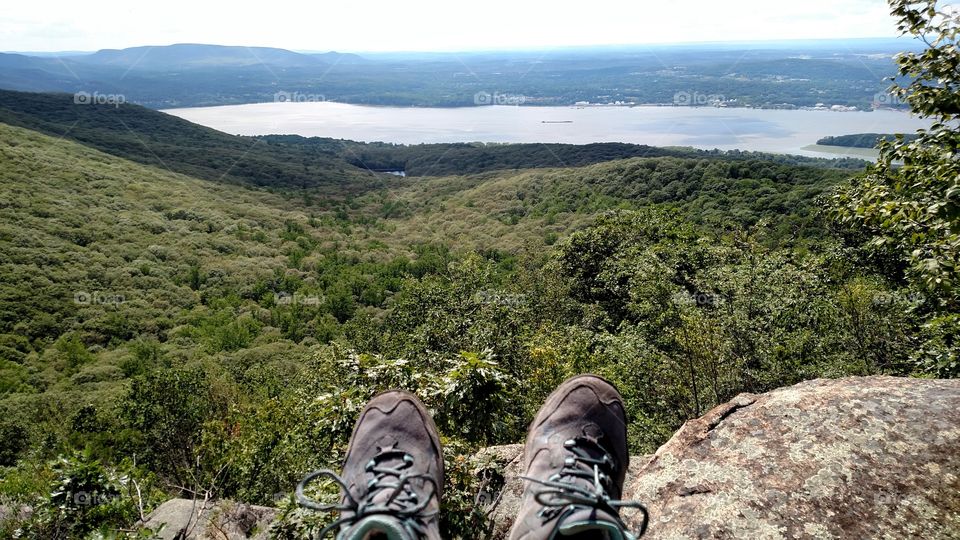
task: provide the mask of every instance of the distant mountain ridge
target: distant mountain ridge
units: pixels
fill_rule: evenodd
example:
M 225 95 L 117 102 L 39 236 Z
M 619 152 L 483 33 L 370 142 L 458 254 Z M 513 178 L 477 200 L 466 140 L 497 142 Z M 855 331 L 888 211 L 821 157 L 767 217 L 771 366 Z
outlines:
M 280 48 L 235 46 L 182 43 L 164 46 L 144 46 L 121 49 L 104 49 L 90 55 L 72 57 L 71 60 L 80 63 L 150 70 L 184 69 L 210 67 L 241 67 L 255 65 L 266 65 L 282 67 L 314 67 L 337 61 L 338 53 L 329 52 L 322 55 L 303 54 Z
M 0 53 L 0 88 L 9 90 L 39 92 L 80 92 L 122 95 L 123 100 L 156 108 L 270 101 L 278 91 L 307 91 L 304 86 L 309 84 L 310 92 L 319 93 L 313 86 L 335 70 L 352 70 L 374 62 L 352 53 L 325 52 L 308 54 L 277 48 L 182 43 L 162 46 L 143 46 L 120 49 L 103 49 L 93 53 L 67 56 L 46 55 L 36 56 L 20 53 Z
M 477 98 L 488 94 L 522 98 L 523 106 L 568 106 L 577 103 L 636 105 L 648 104 L 778 108 L 814 107 L 819 103 L 869 110 L 887 101 L 885 77 L 895 75 L 893 55 L 911 46 L 883 40 L 862 42 L 806 42 L 775 47 L 762 44 L 559 49 L 546 51 L 495 51 L 460 53 L 342 53 L 188 43 L 161 46 L 103 50 L 78 56 L 32 56 L 21 54 L 0 54 L 0 88 L 23 91 L 97 92 L 123 95 L 127 102 L 163 109 L 277 101 L 279 92 L 310 94 L 312 99 L 354 104 L 432 107 L 471 107 L 490 104 Z M 696 97 L 692 102 L 681 101 L 684 94 Z
M 298 54 L 302 54 L 315 57 L 332 64 L 335 63 L 346 64 L 350 65 L 370 62 L 371 60 L 363 56 L 352 53 L 342 53 L 334 51 L 329 51 L 327 52 L 301 52 Z

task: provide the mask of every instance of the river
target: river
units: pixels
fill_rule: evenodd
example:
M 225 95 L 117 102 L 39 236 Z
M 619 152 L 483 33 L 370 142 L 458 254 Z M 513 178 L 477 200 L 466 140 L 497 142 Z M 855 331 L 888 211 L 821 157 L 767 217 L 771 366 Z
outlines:
M 866 158 L 874 157 L 876 151 L 813 146 L 823 136 L 859 133 L 910 133 L 929 124 L 906 113 L 889 110 L 869 112 L 841 112 L 818 110 L 781 110 L 734 108 L 636 106 L 539 107 L 497 106 L 455 108 L 376 107 L 321 101 L 317 102 L 286 102 L 175 109 L 163 111 L 227 133 L 245 135 L 290 134 L 409 144 L 463 142 L 538 143 L 550 142 L 580 144 L 596 142 L 620 142 L 662 146 L 688 146 L 705 149 L 736 149 L 826 157 L 848 156 Z

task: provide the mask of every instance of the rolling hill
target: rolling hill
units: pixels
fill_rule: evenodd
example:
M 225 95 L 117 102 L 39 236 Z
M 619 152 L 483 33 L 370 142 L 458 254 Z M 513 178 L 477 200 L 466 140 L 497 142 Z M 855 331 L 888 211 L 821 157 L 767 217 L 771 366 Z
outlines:
M 154 71 L 161 70 L 205 69 L 256 66 L 265 66 L 269 68 L 311 67 L 328 66 L 337 60 L 337 53 L 328 53 L 322 56 L 302 54 L 279 48 L 228 46 L 197 44 L 175 44 L 164 46 L 144 46 L 121 49 L 104 49 L 92 54 L 69 58 L 73 62 L 90 65 Z
M 330 194 L 359 190 L 377 178 L 366 170 L 346 162 L 330 152 L 308 152 L 272 146 L 259 139 L 230 135 L 143 107 L 129 104 L 77 103 L 74 96 L 66 94 L 46 94 L 0 91 L 0 122 L 36 130 L 53 136 L 71 139 L 111 154 L 135 161 L 210 180 L 240 183 L 256 186 L 291 187 L 303 188 L 324 185 Z
M 760 161 L 819 168 L 856 170 L 863 167 L 864 161 L 848 159 L 832 160 L 735 151 L 721 152 L 614 143 L 582 145 L 544 144 L 516 144 L 500 145 L 466 144 L 399 145 L 283 135 L 255 137 L 229 135 L 167 114 L 132 104 L 77 103 L 74 96 L 63 94 L 25 93 L 0 90 L 0 121 L 76 141 L 113 155 L 210 180 L 276 188 L 321 189 L 320 197 L 341 196 L 360 193 L 397 180 L 374 171 L 403 170 L 410 176 L 447 176 L 533 168 L 569 168 L 634 157 L 671 157 L 717 161 Z

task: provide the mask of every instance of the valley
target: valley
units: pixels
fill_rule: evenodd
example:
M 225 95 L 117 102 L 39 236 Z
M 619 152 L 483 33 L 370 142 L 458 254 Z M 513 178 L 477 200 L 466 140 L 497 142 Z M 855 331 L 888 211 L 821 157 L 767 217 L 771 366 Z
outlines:
M 299 540 L 338 536 L 498 540 L 528 526 L 527 539 L 601 535 L 606 538 L 953 538 L 956 534 L 960 468 L 956 405 L 960 397 L 960 10 L 934 2 L 755 4 L 603 2 L 574 10 L 535 1 L 506 6 L 382 2 L 229 6 L 173 0 L 130 8 L 12 3 L 0 18 L 6 53 L 0 53 L 0 538 L 58 540 Z

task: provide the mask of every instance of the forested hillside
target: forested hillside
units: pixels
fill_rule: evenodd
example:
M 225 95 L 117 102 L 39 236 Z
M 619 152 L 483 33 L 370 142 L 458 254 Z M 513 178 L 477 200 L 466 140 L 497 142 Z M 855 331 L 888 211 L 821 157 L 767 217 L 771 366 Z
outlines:
M 0 91 L 0 121 L 76 141 L 116 156 L 209 180 L 234 182 L 263 187 L 316 189 L 321 197 L 362 192 L 371 187 L 383 186 L 386 179 L 378 171 L 403 171 L 410 176 L 437 176 L 547 167 L 575 167 L 629 157 L 675 157 L 732 160 L 759 160 L 822 168 L 862 169 L 866 162 L 854 159 L 828 159 L 734 151 L 707 151 L 684 148 L 665 148 L 619 143 L 601 143 L 586 145 L 550 144 L 458 144 L 402 145 L 283 135 L 252 137 L 230 135 L 186 121 L 177 117 L 130 104 L 76 104 L 72 95 Z
M 666 148 L 623 143 L 598 143 L 582 145 L 547 143 L 532 144 L 462 143 L 407 145 L 384 143 L 363 143 L 352 141 L 291 135 L 269 135 L 257 138 L 271 143 L 298 148 L 306 152 L 329 152 L 359 167 L 377 171 L 402 171 L 409 176 L 438 176 L 458 174 L 468 174 L 501 170 L 554 167 L 577 167 L 607 161 L 637 157 L 681 157 L 730 161 L 755 160 L 820 168 L 860 170 L 867 164 L 863 160 L 848 158 L 830 159 L 735 150 L 727 151 L 686 148 Z
M 845 147 L 860 148 L 876 148 L 881 141 L 892 142 L 896 141 L 897 135 L 891 134 L 867 133 L 825 137 L 818 140 L 816 144 Z M 905 141 L 911 141 L 916 140 L 917 135 L 913 134 L 901 134 Z
M 328 193 L 338 193 L 338 188 L 354 191 L 374 180 L 366 170 L 355 167 L 328 153 L 287 151 L 283 148 L 273 148 L 256 139 L 230 135 L 168 115 L 137 106 L 121 104 L 76 103 L 73 95 L 0 91 L 0 122 L 36 130 L 57 137 L 67 138 L 120 157 L 209 180 L 239 183 L 256 186 L 297 187 L 301 188 L 323 186 Z
M 170 493 L 204 492 L 256 502 L 275 502 L 307 468 L 337 464 L 357 408 L 378 389 L 397 385 L 421 391 L 436 411 L 450 450 L 453 507 L 469 506 L 470 465 L 454 457 L 479 445 L 515 441 L 546 393 L 567 374 L 598 371 L 627 388 L 633 451 L 650 452 L 683 421 L 740 391 L 760 391 L 814 376 L 911 372 L 909 344 L 920 323 L 909 310 L 925 300 L 919 293 L 863 271 L 857 254 L 824 237 L 825 227 L 814 212 L 815 199 L 843 173 L 756 161 L 637 158 L 577 168 L 404 180 L 324 208 L 294 193 L 280 194 L 174 174 L 21 128 L 2 126 L 2 290 L 0 294 L 0 382 L 4 462 L 2 493 L 40 509 L 28 523 L 10 523 L 40 537 L 65 527 L 79 536 L 95 527 L 118 527 Z M 49 486 L 73 481 L 114 498 L 112 504 L 64 511 Z M 449 527 L 454 531 L 482 517 L 463 512 Z M 292 530 L 305 525 L 295 512 L 288 517 Z

